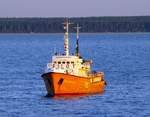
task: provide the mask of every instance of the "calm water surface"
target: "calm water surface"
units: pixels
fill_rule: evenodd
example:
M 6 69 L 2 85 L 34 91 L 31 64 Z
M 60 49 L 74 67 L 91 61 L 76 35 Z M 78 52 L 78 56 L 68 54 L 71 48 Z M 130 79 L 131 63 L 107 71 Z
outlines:
M 50 61 L 53 54 L 55 52 L 63 53 L 63 37 L 62 33 L 57 35 L 0 35 L 0 117 L 60 117 L 77 117 L 75 116 L 86 117 L 96 116 L 99 117 L 150 117 L 150 34 L 82 34 L 80 37 L 80 52 L 83 57 L 90 59 L 94 61 L 93 68 L 95 70 L 100 70 L 105 72 L 105 78 L 108 84 L 103 94 L 91 95 L 86 96 L 66 97 L 61 97 L 49 98 L 45 97 L 46 92 L 43 80 L 40 76 L 43 73 L 47 63 Z M 75 35 L 71 35 L 70 40 L 71 45 L 72 43 L 71 52 L 73 53 L 75 49 Z

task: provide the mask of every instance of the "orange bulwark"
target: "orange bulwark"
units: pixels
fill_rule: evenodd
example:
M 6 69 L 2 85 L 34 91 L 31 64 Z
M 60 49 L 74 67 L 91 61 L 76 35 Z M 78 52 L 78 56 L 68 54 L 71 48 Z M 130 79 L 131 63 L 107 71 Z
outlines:
M 106 84 L 106 83 L 103 79 L 103 73 L 99 73 L 92 76 L 86 77 L 81 77 L 73 75 L 65 74 L 61 73 L 57 73 L 51 72 L 50 73 L 46 73 L 41 76 L 43 77 L 46 87 L 47 91 L 49 96 L 60 95 L 66 95 L 82 94 L 86 94 L 99 93 L 103 92 L 104 88 L 104 87 Z

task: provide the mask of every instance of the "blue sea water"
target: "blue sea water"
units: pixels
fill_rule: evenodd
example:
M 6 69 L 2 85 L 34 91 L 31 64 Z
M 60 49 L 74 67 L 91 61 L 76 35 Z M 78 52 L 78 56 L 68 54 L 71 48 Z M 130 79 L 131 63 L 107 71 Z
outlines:
M 80 53 L 83 58 L 92 59 L 93 61 L 93 69 L 96 70 L 104 71 L 105 75 L 105 80 L 107 81 L 107 85 L 103 94 L 90 95 L 70 97 L 57 97 L 51 98 L 45 97 L 46 91 L 44 83 L 40 75 L 44 72 L 47 62 L 51 61 L 51 57 L 56 51 L 63 54 L 63 34 L 39 35 L 15 35 L 11 34 L 7 35 L 0 35 L 0 117 L 70 117 L 150 117 L 150 33 L 144 33 L 142 34 L 80 34 Z M 75 47 L 75 35 L 72 34 L 69 40 L 72 46 L 70 46 L 71 53 L 74 53 Z

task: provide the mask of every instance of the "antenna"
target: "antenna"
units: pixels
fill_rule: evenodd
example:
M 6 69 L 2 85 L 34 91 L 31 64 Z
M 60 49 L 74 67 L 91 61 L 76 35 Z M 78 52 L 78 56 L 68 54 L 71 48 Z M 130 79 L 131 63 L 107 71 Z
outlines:
M 76 56 L 79 56 L 79 30 L 82 28 L 78 26 L 80 25 L 78 24 L 77 23 L 77 27 L 73 27 L 75 28 L 77 32 L 76 33 Z

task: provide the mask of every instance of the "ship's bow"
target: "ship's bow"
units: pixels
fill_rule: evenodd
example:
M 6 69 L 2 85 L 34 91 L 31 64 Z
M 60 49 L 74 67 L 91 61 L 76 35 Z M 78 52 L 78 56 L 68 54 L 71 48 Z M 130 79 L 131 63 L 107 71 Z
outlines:
M 51 73 L 45 73 L 41 75 L 43 76 L 42 77 L 44 81 L 47 92 L 47 96 L 54 96 L 55 95 L 54 92 L 54 88 L 53 79 L 51 77 Z

